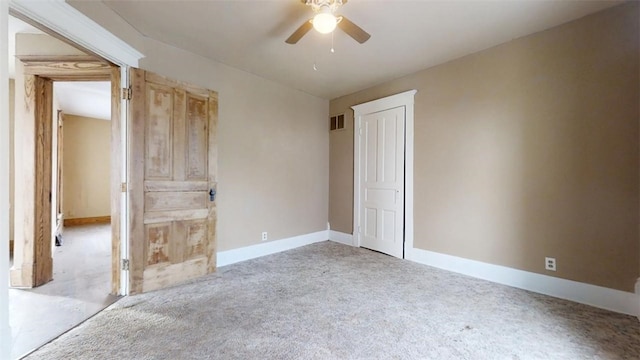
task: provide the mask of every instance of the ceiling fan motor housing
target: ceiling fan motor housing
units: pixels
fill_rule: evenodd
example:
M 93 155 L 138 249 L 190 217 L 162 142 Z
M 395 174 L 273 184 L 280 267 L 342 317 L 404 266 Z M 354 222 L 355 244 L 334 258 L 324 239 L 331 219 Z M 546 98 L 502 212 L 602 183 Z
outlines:
M 332 33 L 337 26 L 348 35 L 362 45 L 372 36 L 348 19 L 343 16 L 336 16 L 335 13 L 339 7 L 347 3 L 348 0 L 299 0 L 304 4 L 311 7 L 315 14 L 313 18 L 302 23 L 285 42 L 289 44 L 295 44 L 314 27 L 321 34 Z
M 311 7 L 313 11 L 317 13 L 320 12 L 324 9 L 328 9 L 332 13 L 336 11 L 342 5 L 348 1 L 346 0 L 301 0 L 302 2 Z

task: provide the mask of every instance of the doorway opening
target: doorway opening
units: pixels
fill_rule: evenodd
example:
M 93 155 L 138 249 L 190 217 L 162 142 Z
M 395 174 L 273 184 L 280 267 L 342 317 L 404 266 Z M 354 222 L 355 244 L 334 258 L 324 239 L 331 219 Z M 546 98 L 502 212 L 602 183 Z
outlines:
M 15 47 L 21 51 L 9 59 L 16 63 L 12 89 L 14 140 L 10 153 L 16 158 L 11 172 L 14 178 L 13 197 L 13 251 L 11 261 L 11 284 L 13 288 L 9 290 L 9 311 L 12 330 L 11 358 L 18 358 L 32 351 L 80 323 L 117 300 L 121 291 L 120 263 L 121 255 L 120 242 L 121 184 L 120 68 L 102 59 L 79 50 L 44 33 L 35 31 L 30 33 L 14 34 L 20 46 Z M 10 22 L 21 22 L 15 18 L 11 18 Z

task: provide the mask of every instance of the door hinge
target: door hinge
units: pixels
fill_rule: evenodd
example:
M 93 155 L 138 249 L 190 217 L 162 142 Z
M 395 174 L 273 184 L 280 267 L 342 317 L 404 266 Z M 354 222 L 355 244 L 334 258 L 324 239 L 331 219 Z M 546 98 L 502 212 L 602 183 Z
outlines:
M 130 264 L 129 259 L 122 259 L 121 262 L 121 269 L 124 271 L 129 271 Z
M 122 94 L 121 96 L 123 100 L 131 100 L 132 95 L 132 91 L 131 88 L 122 88 Z
M 126 192 L 127 190 L 127 183 L 121 183 L 121 192 Z

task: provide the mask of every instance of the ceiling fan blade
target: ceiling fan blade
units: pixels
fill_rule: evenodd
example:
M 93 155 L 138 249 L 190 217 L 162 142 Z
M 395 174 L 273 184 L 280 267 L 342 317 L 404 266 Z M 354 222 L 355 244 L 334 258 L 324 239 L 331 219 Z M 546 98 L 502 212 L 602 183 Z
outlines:
M 346 18 L 346 17 L 342 16 L 342 20 L 336 25 L 355 40 L 361 44 L 367 41 L 370 37 L 372 36 L 355 24 Z
M 285 40 L 286 43 L 291 44 L 296 44 L 305 34 L 311 30 L 313 26 L 311 22 L 312 21 L 305 21 L 289 38 Z

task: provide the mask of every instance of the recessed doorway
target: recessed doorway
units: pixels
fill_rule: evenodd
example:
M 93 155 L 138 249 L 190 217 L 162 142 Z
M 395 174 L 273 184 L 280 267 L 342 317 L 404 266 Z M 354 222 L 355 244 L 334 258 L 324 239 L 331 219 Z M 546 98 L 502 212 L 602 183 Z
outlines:
M 415 89 L 399 94 L 353 106 L 354 114 L 354 245 L 365 247 L 400 258 L 410 259 L 413 246 L 413 111 Z
M 10 85 L 15 110 L 13 118 L 15 143 L 10 153 L 16 155 L 15 167 L 11 171 L 14 181 L 14 251 L 11 259 L 13 288 L 9 290 L 10 323 L 12 328 L 12 359 L 21 357 L 70 329 L 117 300 L 120 287 L 119 209 L 120 189 L 120 69 L 105 61 L 84 53 L 44 33 L 35 31 L 19 36 L 23 47 L 32 46 L 28 55 L 18 54 L 9 58 L 16 61 L 15 79 Z M 54 48 L 71 53 L 61 56 L 42 53 L 32 44 L 46 44 L 45 49 Z M 36 161 L 21 161 L 17 157 L 34 157 Z M 32 170 L 37 176 L 27 176 Z M 31 222 L 19 221 L 30 217 Z M 27 224 L 39 224 L 32 228 Z M 20 21 L 11 17 L 12 22 Z

